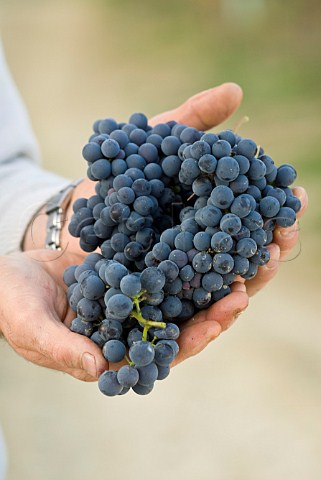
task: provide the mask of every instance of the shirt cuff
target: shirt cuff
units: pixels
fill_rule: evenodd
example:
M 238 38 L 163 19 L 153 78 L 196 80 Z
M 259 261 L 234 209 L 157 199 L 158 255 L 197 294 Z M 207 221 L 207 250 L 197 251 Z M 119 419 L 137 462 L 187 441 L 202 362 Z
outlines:
M 32 164 L 28 158 L 22 157 L 13 162 L 9 162 L 1 165 L 1 170 L 0 189 L 1 193 L 0 202 L 0 254 L 3 255 L 21 250 L 21 244 L 26 230 L 30 222 L 34 216 L 49 199 L 60 190 L 70 184 L 70 180 L 50 172 L 44 170 L 36 165 Z

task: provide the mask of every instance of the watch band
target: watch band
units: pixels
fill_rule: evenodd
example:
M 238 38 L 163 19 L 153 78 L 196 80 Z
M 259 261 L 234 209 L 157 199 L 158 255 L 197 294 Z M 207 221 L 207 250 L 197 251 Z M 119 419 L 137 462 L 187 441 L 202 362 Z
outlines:
M 48 216 L 45 245 L 45 248 L 55 250 L 61 250 L 61 232 L 64 222 L 64 213 L 70 202 L 71 198 L 74 188 L 82 182 L 84 178 L 81 178 L 72 183 L 60 191 L 50 199 L 47 203 L 45 212 Z

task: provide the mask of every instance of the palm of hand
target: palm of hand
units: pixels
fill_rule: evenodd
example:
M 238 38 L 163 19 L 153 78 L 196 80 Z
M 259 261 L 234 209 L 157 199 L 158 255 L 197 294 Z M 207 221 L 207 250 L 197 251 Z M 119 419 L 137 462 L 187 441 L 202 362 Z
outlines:
M 83 352 L 92 352 L 96 355 L 100 353 L 98 347 L 88 339 L 72 333 L 67 327 L 75 315 L 68 306 L 65 287 L 63 283 L 63 271 L 70 264 L 81 263 L 81 259 L 75 254 L 55 252 L 47 250 L 34 250 L 27 253 L 20 253 L 5 257 L 2 261 L 2 275 L 0 285 L 6 299 L 5 305 L 2 305 L 2 330 L 8 342 L 19 355 L 32 362 L 50 368 L 64 371 L 78 378 L 86 380 L 94 380 L 83 369 L 81 356 Z M 19 315 L 12 315 L 15 305 L 19 305 Z M 106 362 L 101 358 L 102 368 L 106 368 Z

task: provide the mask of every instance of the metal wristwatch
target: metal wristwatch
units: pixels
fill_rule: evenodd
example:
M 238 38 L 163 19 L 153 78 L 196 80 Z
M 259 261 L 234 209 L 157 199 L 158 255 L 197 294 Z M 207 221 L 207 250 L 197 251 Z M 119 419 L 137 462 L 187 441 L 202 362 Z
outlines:
M 64 222 L 64 218 L 65 212 L 71 200 L 72 194 L 76 186 L 80 184 L 84 180 L 82 178 L 72 183 L 60 191 L 49 200 L 46 205 L 46 210 L 45 212 L 48 216 L 47 226 L 46 233 L 45 248 L 55 250 L 61 250 L 62 248 L 60 243 L 61 241 L 61 232 Z

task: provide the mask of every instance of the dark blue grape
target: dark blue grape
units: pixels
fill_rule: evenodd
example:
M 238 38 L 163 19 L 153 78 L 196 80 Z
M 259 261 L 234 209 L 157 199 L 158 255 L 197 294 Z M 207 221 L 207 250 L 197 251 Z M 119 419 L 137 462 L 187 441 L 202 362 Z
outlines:
M 243 257 L 248 258 L 252 257 L 256 252 L 257 250 L 257 245 L 254 239 L 252 238 L 243 238 L 238 241 L 236 246 L 236 250 L 237 254 Z
M 234 267 L 232 271 L 236 274 L 238 275 L 242 275 L 246 274 L 249 268 L 249 262 L 248 258 L 240 256 L 241 255 L 235 255 L 233 256 L 234 262 Z
M 192 189 L 195 194 L 196 195 L 200 197 L 203 196 L 208 196 L 211 194 L 212 190 L 212 185 L 211 181 L 207 178 L 203 177 L 199 177 L 194 180 L 192 185 Z
M 173 361 L 175 357 L 175 353 L 171 345 L 165 340 L 160 342 L 155 346 L 155 362 L 157 365 L 164 366 L 169 366 Z
M 213 267 L 214 271 L 220 274 L 224 274 L 228 273 L 232 271 L 234 266 L 234 262 L 233 258 L 230 254 L 226 253 L 218 253 L 214 255 L 213 260 Z
M 121 385 L 126 388 L 130 388 L 137 384 L 137 383 L 139 379 L 139 374 L 137 369 L 132 366 L 128 365 L 123 365 L 125 366 L 121 367 L 117 373 L 117 379 L 120 384 Z
M 129 142 L 124 149 L 126 157 L 130 156 L 130 155 L 138 153 L 139 148 L 135 143 Z M 129 132 L 128 133 L 129 135 Z
M 167 323 L 166 327 L 162 329 L 155 329 L 154 332 L 154 336 L 158 339 L 167 339 L 174 340 L 178 339 L 178 338 L 180 334 L 180 330 L 178 326 L 176 324 L 172 323 Z
M 208 307 L 211 301 L 211 293 L 201 287 L 194 289 L 192 298 L 194 303 L 197 308 L 202 309 Z
M 301 202 L 299 198 L 293 195 L 287 195 L 286 198 L 285 207 L 288 207 L 295 211 L 296 213 L 300 211 L 301 207 Z
M 141 170 L 143 170 L 147 163 L 145 159 L 139 154 L 132 154 L 126 158 L 126 161 L 128 168 L 137 168 Z
M 278 213 L 280 209 L 280 205 L 279 201 L 275 198 L 271 196 L 267 196 L 263 198 L 262 198 L 259 204 L 260 213 L 264 216 L 270 218 L 275 217 Z
M 89 337 L 92 335 L 94 328 L 92 322 L 86 321 L 81 318 L 77 317 L 71 322 L 70 330 L 73 332 Z
M 89 276 L 82 280 L 81 283 L 81 287 L 82 293 L 84 297 L 90 300 L 97 300 L 103 296 L 105 292 L 106 288 L 104 283 L 98 276 L 94 275 L 89 275 Z
M 122 292 L 126 295 L 130 297 L 134 297 L 140 293 L 142 287 L 141 286 L 140 278 L 135 275 L 131 274 L 130 274 L 123 277 L 120 282 L 120 288 Z
M 231 153 L 231 147 L 230 143 L 225 140 L 219 140 L 213 144 L 212 147 L 212 152 L 214 156 L 218 159 L 229 156 Z
M 69 287 L 70 286 L 76 282 L 75 275 L 75 271 L 77 267 L 77 265 L 71 265 L 65 269 L 63 276 L 64 283 Z
M 281 207 L 277 215 L 276 220 L 277 225 L 281 226 L 282 227 L 289 227 L 293 225 L 295 223 L 296 219 L 296 215 L 295 211 L 288 207 Z
M 218 161 L 215 173 L 219 179 L 230 182 L 234 180 L 238 177 L 239 173 L 239 164 L 233 157 L 225 156 L 221 158 Z
M 98 386 L 101 392 L 106 395 L 109 396 L 115 396 L 121 393 L 122 389 L 123 389 L 122 385 L 120 385 L 117 379 L 117 373 L 113 371 L 109 370 L 111 371 L 106 371 L 101 374 L 98 380 Z
M 249 159 L 253 159 L 251 158 L 255 157 L 257 151 L 257 147 L 256 143 L 252 140 L 248 139 L 242 139 L 237 145 L 236 151 L 238 155 L 242 155 L 248 158 Z
M 144 249 L 144 248 L 139 242 L 133 241 L 127 244 L 124 250 L 124 254 L 127 259 L 131 261 L 135 261 L 140 259 L 143 253 Z
M 83 158 L 89 162 L 94 162 L 102 157 L 102 151 L 100 145 L 95 142 L 90 142 L 84 146 L 82 152 Z
M 133 129 L 129 135 L 129 137 L 130 141 L 138 145 L 139 146 L 146 142 L 147 135 L 144 129 L 136 128 L 134 131 Z
M 217 186 L 212 190 L 211 195 L 211 200 L 214 206 L 221 209 L 225 209 L 229 208 L 232 203 L 234 199 L 234 195 L 232 190 L 227 186 L 219 185 L 221 186 Z
M 101 336 L 98 331 L 94 331 L 90 337 L 90 338 L 93 342 L 101 348 L 102 348 L 105 342 L 105 341 Z
M 233 235 L 237 234 L 240 230 L 242 226 L 242 222 L 238 216 L 232 213 L 227 213 L 221 218 L 220 225 L 221 230 L 232 235 Z M 248 218 L 248 215 L 247 217 L 244 218 Z M 253 213 L 255 212 L 250 212 Z
M 153 346 L 149 342 L 141 340 L 142 341 L 137 341 L 133 343 L 130 347 L 129 352 L 129 357 L 132 362 L 138 367 L 142 367 L 148 365 L 153 362 L 155 355 L 155 351 Z
M 133 306 L 132 300 L 130 298 L 123 294 L 116 294 L 111 297 L 108 301 L 106 306 L 109 313 L 114 316 L 117 317 L 121 318 L 125 318 L 131 313 Z
M 103 355 L 107 361 L 114 363 L 117 363 L 123 360 L 124 357 L 126 352 L 126 348 L 124 344 L 119 340 L 111 339 L 113 340 L 108 340 L 104 345 L 102 351 Z
M 117 129 L 112 131 L 110 135 L 110 138 L 116 141 L 119 145 L 121 149 L 124 149 L 129 142 L 129 139 L 127 133 L 123 130 Z
M 101 146 L 101 151 L 105 157 L 110 158 L 114 158 L 116 157 L 120 150 L 120 148 L 119 143 L 112 139 L 108 139 L 104 141 Z
M 150 394 L 154 387 L 154 384 L 148 385 L 149 386 L 144 386 L 138 383 L 132 387 L 133 391 L 139 395 L 145 395 Z
M 147 267 L 142 273 L 140 278 L 141 282 L 142 288 L 147 290 L 148 293 L 157 293 L 161 291 L 164 286 L 165 282 L 165 276 L 163 272 L 159 269 L 155 267 Z
M 147 387 L 152 384 L 157 380 L 158 374 L 158 369 L 156 364 L 152 362 L 152 363 L 149 364 L 145 366 L 137 368 L 139 375 L 139 379 L 138 384 L 143 386 L 147 386 Z
M 250 162 L 248 158 L 242 155 L 236 155 L 234 158 L 237 162 L 239 165 L 239 173 L 242 175 L 246 174 L 248 171 L 250 167 Z
M 225 253 L 230 251 L 233 247 L 233 241 L 232 237 L 228 233 L 221 231 L 220 231 L 216 233 L 211 237 L 211 248 L 217 253 Z
M 78 316 L 87 321 L 93 322 L 94 321 L 98 319 L 101 313 L 101 307 L 99 303 L 97 301 L 84 298 L 82 298 L 78 303 L 77 308 L 77 312 Z
M 172 251 L 169 256 L 169 260 L 174 261 L 172 262 L 176 263 L 179 268 L 183 268 L 188 262 L 188 257 L 186 253 L 180 250 L 176 249 L 172 250 Z
M 196 141 L 200 140 L 200 139 L 202 135 L 203 134 L 196 129 L 192 127 L 186 127 L 181 131 L 180 135 L 180 139 L 182 143 L 193 143 Z M 178 128 L 180 127 L 177 127 L 176 131 L 178 131 Z
M 135 125 L 139 128 L 145 130 L 147 130 L 148 124 L 148 120 L 145 114 L 138 112 L 140 113 L 135 113 L 130 116 L 129 121 L 130 124 L 134 124 Z
M 205 273 L 209 271 L 211 269 L 212 265 L 212 259 L 211 255 L 205 252 L 198 252 L 194 257 L 192 261 L 192 264 L 195 271 L 199 273 Z
M 213 144 L 219 140 L 219 138 L 216 134 L 212 133 L 206 133 L 201 137 L 200 141 L 201 140 L 208 143 L 212 148 Z
M 164 318 L 165 319 L 169 319 L 173 318 L 177 316 L 181 313 L 182 307 L 181 301 L 180 300 L 177 296 L 169 295 L 164 300 L 160 306 L 160 308 L 163 314 Z
M 180 170 L 181 166 L 181 161 L 178 156 L 174 155 L 169 155 L 163 159 L 161 166 L 162 166 L 163 171 L 167 176 L 172 177 L 178 174 Z
M 247 216 L 255 207 L 255 202 L 253 203 L 251 196 L 247 194 L 242 194 L 235 198 L 230 208 L 231 212 L 241 218 L 243 218 Z
M 282 187 L 287 187 L 296 181 L 297 173 L 293 166 L 289 165 L 282 165 L 278 168 L 277 173 L 277 175 L 275 181 L 276 185 Z
M 144 169 L 144 173 L 145 177 L 149 180 L 156 179 L 161 179 L 163 174 L 163 173 L 162 169 L 160 165 L 154 163 L 150 163 L 149 165 L 148 163 Z
M 194 247 L 200 251 L 204 251 L 209 249 L 211 244 L 211 236 L 209 233 L 205 232 L 200 232 L 196 233 L 193 239 Z
M 170 135 L 171 133 L 171 129 L 169 125 L 165 123 L 160 123 L 153 127 L 152 131 L 154 135 L 155 134 L 159 135 L 164 138 Z
M 208 292 L 213 292 L 221 289 L 223 285 L 223 278 L 219 273 L 215 272 L 210 272 L 205 274 L 202 278 L 202 287 Z
M 112 339 L 120 339 L 123 331 L 122 323 L 117 320 L 113 319 L 104 319 L 101 323 L 99 327 L 99 334 L 104 341 L 104 343 Z
M 251 211 L 247 216 L 242 219 L 243 225 L 247 227 L 250 231 L 253 231 L 259 228 L 262 228 L 264 223 L 262 217 L 259 212 L 255 211 Z

